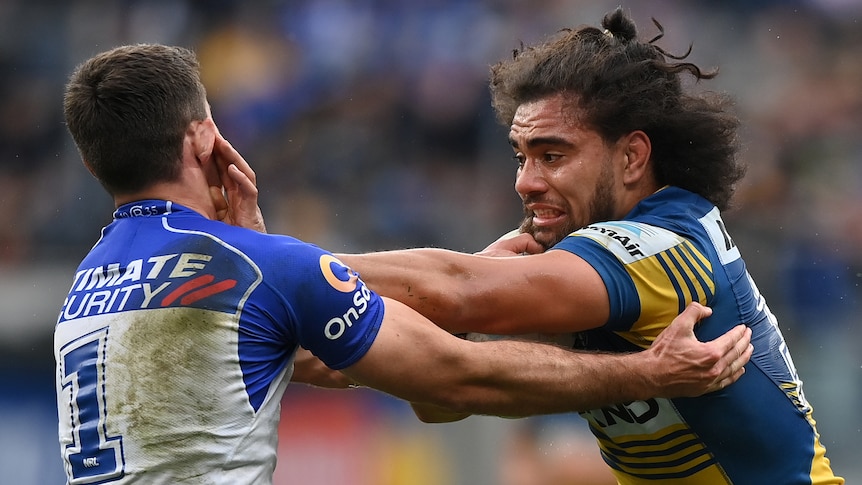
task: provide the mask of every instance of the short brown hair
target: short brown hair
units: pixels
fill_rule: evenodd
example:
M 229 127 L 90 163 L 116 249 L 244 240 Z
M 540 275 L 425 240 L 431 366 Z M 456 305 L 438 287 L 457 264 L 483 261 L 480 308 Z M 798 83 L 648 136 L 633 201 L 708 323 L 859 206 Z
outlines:
M 65 90 L 64 113 L 67 126 L 85 163 L 110 194 L 137 192 L 156 182 L 176 179 L 179 173 L 183 136 L 191 121 L 207 119 L 206 92 L 200 80 L 199 65 L 194 53 L 186 48 L 151 44 L 138 44 L 118 47 L 99 54 L 80 64 L 72 74 Z

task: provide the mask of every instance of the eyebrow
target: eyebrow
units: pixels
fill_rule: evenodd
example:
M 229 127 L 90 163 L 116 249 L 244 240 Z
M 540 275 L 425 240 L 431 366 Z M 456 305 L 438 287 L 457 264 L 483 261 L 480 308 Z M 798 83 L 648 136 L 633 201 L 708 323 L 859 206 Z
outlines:
M 527 148 L 534 148 L 538 146 L 553 146 L 567 148 L 574 148 L 575 144 L 564 138 L 556 136 L 544 136 L 540 137 L 530 138 L 527 141 Z M 510 145 L 514 148 L 520 148 L 517 142 L 514 138 L 510 137 L 509 140 Z

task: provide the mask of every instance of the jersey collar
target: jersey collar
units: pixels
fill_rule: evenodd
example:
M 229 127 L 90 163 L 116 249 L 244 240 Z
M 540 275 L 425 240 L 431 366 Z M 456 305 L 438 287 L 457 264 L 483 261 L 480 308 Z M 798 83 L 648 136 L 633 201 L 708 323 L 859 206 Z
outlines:
M 146 217 L 156 217 L 168 214 L 184 208 L 169 201 L 152 199 L 154 200 L 141 200 L 125 204 L 117 208 L 113 214 L 114 220 L 127 218 Z

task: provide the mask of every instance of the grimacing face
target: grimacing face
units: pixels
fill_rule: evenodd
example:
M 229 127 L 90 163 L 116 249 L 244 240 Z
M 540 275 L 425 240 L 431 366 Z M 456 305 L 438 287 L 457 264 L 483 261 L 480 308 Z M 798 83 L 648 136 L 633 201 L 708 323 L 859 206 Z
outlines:
M 523 104 L 517 109 L 510 129 L 509 140 L 519 164 L 514 188 L 523 201 L 525 216 L 520 231 L 531 233 L 537 241 L 548 249 L 571 233 L 591 223 L 613 219 L 618 216 L 617 202 L 618 178 L 614 169 L 616 160 L 625 155 L 619 146 L 607 144 L 597 132 L 586 127 L 567 112 L 564 98 L 560 94 Z

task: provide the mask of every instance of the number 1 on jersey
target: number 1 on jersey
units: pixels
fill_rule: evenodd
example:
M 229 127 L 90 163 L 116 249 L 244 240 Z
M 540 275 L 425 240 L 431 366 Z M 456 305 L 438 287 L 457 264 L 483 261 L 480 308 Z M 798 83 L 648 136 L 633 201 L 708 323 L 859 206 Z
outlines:
M 108 437 L 106 427 L 107 412 L 105 398 L 104 362 L 108 332 L 107 327 L 81 337 L 71 342 L 60 350 L 62 388 L 71 387 L 69 409 L 71 416 L 72 443 L 66 446 L 64 453 L 66 466 L 71 468 L 71 485 L 80 484 L 98 484 L 118 479 L 123 476 L 124 462 L 122 444 L 122 437 Z

